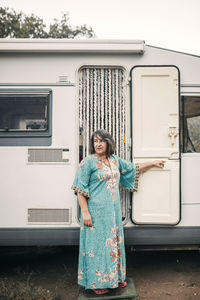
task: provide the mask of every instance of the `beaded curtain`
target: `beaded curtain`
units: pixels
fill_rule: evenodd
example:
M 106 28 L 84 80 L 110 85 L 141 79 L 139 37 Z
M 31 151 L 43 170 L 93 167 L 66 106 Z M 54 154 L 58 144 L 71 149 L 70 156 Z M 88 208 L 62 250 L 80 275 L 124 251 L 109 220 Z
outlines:
M 122 158 L 127 160 L 127 139 L 126 135 L 127 133 L 126 126 L 127 128 L 126 112 L 125 89 L 125 71 L 121 68 L 93 67 L 87 67 L 81 69 L 79 73 L 79 119 L 80 141 L 80 150 L 82 159 L 89 154 L 89 141 L 92 133 L 98 129 L 105 129 L 111 134 L 115 141 L 116 145 L 116 154 Z M 127 204 L 126 192 L 120 190 L 121 198 L 122 217 L 125 218 Z

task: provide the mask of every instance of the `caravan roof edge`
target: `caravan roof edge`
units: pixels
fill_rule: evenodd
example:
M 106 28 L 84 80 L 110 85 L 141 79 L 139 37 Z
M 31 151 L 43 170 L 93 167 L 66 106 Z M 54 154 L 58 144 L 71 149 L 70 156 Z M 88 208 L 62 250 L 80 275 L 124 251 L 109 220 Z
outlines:
M 144 53 L 145 49 L 145 42 L 142 40 L 107 40 L 89 39 L 85 40 L 63 39 L 0 39 L 0 52 L 56 52 L 89 53 L 114 53 Z
M 187 55 L 196 57 L 200 58 L 200 56 L 198 55 L 193 54 L 180 51 L 176 50 L 174 50 L 166 48 L 158 47 L 159 46 L 148 45 L 146 44 L 147 47 L 158 49 L 168 51 L 177 53 Z

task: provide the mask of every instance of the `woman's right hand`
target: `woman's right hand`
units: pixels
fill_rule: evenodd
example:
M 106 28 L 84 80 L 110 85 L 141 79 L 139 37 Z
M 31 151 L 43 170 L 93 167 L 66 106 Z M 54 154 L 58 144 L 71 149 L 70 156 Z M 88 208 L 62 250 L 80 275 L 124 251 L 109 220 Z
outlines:
M 85 225 L 89 227 L 92 227 L 93 226 L 91 216 L 89 212 L 90 211 L 83 211 L 82 214 L 84 226 Z

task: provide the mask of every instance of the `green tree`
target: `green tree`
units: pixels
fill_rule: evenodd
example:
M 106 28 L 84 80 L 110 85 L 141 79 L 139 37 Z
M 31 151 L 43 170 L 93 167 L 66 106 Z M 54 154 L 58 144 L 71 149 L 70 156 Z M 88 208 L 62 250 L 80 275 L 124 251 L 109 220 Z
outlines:
M 29 16 L 23 13 L 24 12 L 19 12 L 19 13 L 12 9 L 6 7 L 4 8 L 0 7 L 0 38 L 5 38 L 9 37 L 12 38 L 78 38 L 82 36 L 89 38 L 94 37 L 95 35 L 92 28 L 85 25 L 77 26 L 73 27 L 68 24 L 69 18 L 68 12 L 63 14 L 61 20 L 55 19 L 53 21 L 48 28 L 42 19 L 32 14 Z
M 69 17 L 68 13 L 64 13 L 61 20 L 54 19 L 54 23 L 50 25 L 49 34 L 48 32 L 49 37 L 54 38 L 73 38 L 78 37 L 85 36 L 89 38 L 94 37 L 94 33 L 91 27 L 88 28 L 85 24 L 81 26 L 77 26 L 73 28 L 72 26 L 68 25 Z

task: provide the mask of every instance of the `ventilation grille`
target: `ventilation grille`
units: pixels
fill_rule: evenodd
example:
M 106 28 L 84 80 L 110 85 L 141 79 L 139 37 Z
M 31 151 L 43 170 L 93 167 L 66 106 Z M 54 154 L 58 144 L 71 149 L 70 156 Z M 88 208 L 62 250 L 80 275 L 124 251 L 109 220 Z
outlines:
M 68 163 L 69 161 L 68 157 L 67 159 L 66 156 L 67 152 L 69 152 L 69 149 L 28 149 L 28 162 L 36 163 L 34 162 L 48 163 L 61 162 Z
M 115 141 L 116 145 L 116 154 L 122 158 L 127 159 L 127 151 L 128 147 L 127 142 L 127 127 L 126 112 L 125 89 L 125 74 L 124 69 L 118 68 L 96 67 L 97 68 L 88 67 L 80 69 L 79 78 L 79 117 L 80 139 L 80 157 L 83 158 L 89 154 L 89 143 L 92 133 L 98 129 L 105 129 L 111 134 Z M 123 220 L 126 216 L 127 206 L 127 201 L 125 201 L 127 193 L 124 191 L 120 191 L 122 212 Z
M 28 222 L 31 223 L 35 223 L 39 222 L 39 223 L 43 222 L 47 223 L 51 222 L 55 223 L 56 222 L 66 223 L 70 224 L 70 209 L 28 209 Z

